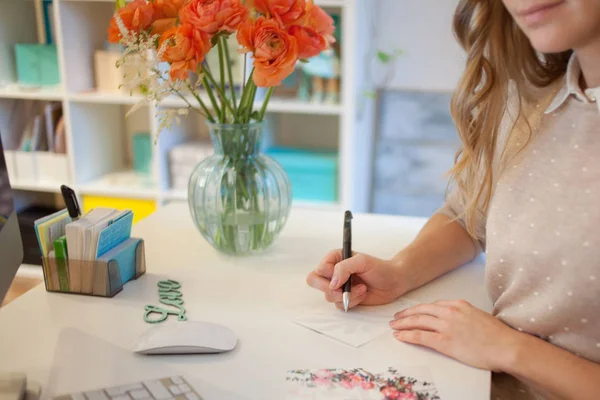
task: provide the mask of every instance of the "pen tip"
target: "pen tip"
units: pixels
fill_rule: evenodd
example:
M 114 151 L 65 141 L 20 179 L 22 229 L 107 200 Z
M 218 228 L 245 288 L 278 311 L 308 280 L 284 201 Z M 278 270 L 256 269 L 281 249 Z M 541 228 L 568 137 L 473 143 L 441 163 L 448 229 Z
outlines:
M 344 311 L 347 312 L 348 312 L 350 300 L 350 293 L 346 292 L 344 292 L 343 295 L 343 301 Z

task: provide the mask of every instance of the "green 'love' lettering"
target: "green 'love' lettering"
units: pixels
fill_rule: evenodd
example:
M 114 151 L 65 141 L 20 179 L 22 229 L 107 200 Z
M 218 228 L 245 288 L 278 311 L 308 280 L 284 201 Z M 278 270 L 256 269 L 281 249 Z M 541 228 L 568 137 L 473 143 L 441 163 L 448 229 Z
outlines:
M 177 290 L 181 288 L 181 285 L 179 282 L 172 280 L 158 281 L 159 295 L 159 299 L 160 303 L 177 308 L 177 310 L 167 309 L 151 305 L 146 305 L 145 308 L 144 321 L 152 324 L 161 323 L 167 319 L 169 315 L 177 315 L 179 321 L 187 321 L 186 309 L 183 306 L 184 302 L 182 298 L 182 293 Z M 153 315 L 158 315 L 158 318 L 152 318 Z

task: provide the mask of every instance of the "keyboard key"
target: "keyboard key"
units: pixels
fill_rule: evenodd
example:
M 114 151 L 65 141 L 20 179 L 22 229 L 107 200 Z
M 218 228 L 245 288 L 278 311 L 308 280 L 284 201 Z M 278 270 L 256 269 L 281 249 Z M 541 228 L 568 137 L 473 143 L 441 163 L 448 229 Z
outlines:
M 194 392 L 188 392 L 190 393 L 186 393 L 185 395 L 187 399 L 188 400 L 200 400 L 199 396 Z
M 183 379 L 179 376 L 175 376 L 177 377 L 171 377 L 170 379 L 173 384 L 181 384 L 185 383 Z
M 127 391 L 122 387 L 115 387 L 106 389 L 105 390 L 109 397 L 117 397 L 115 396 L 125 395 Z
M 191 390 L 191 388 L 186 384 L 180 384 L 179 387 L 182 392 L 183 393 L 190 392 Z
M 171 398 L 172 396 L 171 394 L 161 382 L 157 380 L 153 381 L 145 381 L 144 384 L 149 391 L 156 400 L 161 400 Z
M 173 385 L 169 387 L 170 392 L 174 395 L 179 395 L 183 394 L 183 393 L 179 387 L 174 385 Z
M 131 391 L 129 392 L 130 396 L 135 400 L 149 399 L 151 397 L 150 393 L 147 390 L 143 389 L 139 389 L 141 390 L 137 390 Z
M 85 392 L 85 394 L 88 400 L 109 400 L 104 391 L 102 390 L 97 390 L 99 391 L 95 391 Z
M 125 391 L 140 390 L 145 389 L 141 382 L 138 382 L 140 383 L 125 385 L 120 388 L 123 389 Z
M 72 400 L 86 400 L 85 396 L 81 393 L 76 393 L 71 395 Z
M 129 396 L 125 395 L 117 395 L 119 396 L 111 397 L 111 400 L 131 400 L 131 398 Z

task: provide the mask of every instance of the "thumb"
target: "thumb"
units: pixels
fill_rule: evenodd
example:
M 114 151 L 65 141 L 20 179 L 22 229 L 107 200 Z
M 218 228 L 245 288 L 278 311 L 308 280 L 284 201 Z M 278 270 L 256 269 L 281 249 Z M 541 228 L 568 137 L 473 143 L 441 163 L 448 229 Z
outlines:
M 369 257 L 362 254 L 358 254 L 350 258 L 340 262 L 335 265 L 330 285 L 330 290 L 336 290 L 343 286 L 348 280 L 352 274 L 361 274 L 366 272 L 369 268 Z

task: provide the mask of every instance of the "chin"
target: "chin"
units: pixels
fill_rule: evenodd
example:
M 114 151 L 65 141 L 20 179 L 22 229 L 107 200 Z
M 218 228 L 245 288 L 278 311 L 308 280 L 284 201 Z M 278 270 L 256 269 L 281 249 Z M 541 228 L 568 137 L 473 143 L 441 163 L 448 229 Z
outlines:
M 534 49 L 539 52 L 548 54 L 553 53 L 560 53 L 572 49 L 573 40 L 569 39 L 569 34 L 561 33 L 549 34 L 546 32 L 536 32 L 532 34 L 528 34 L 529 39 Z

